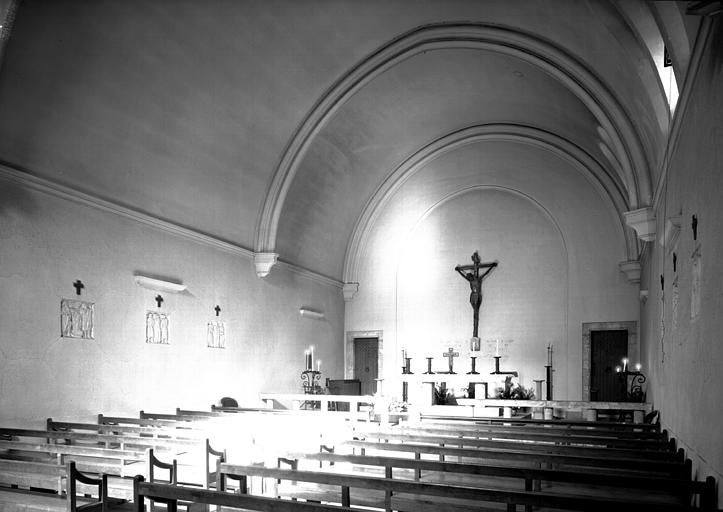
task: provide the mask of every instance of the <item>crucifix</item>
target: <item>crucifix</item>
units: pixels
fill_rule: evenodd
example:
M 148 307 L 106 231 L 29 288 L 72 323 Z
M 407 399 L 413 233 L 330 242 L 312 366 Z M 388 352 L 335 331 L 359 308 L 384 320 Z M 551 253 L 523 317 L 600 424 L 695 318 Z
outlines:
M 471 290 L 470 299 L 470 303 L 473 309 L 473 337 L 477 339 L 478 335 L 479 311 L 482 301 L 482 292 L 481 288 L 483 279 L 499 264 L 497 262 L 485 263 L 480 263 L 480 258 L 476 250 L 471 257 L 473 264 L 469 265 L 458 265 L 454 268 L 463 278 L 469 282 Z
M 75 280 L 77 281 L 73 283 L 73 285 L 76 289 L 76 291 L 77 295 L 81 295 L 81 290 L 85 287 L 83 283 L 79 280 Z
M 459 352 L 454 352 L 452 347 L 450 347 L 447 352 L 443 353 L 443 357 L 447 357 L 448 358 L 449 368 L 449 374 L 456 374 L 453 370 L 453 358 L 459 356 Z
M 214 309 L 216 313 L 217 318 L 218 317 L 220 313 L 221 309 L 219 305 L 216 305 Z
M 158 308 L 160 308 L 162 303 L 164 300 L 160 294 L 155 297 L 155 301 L 157 302 Z

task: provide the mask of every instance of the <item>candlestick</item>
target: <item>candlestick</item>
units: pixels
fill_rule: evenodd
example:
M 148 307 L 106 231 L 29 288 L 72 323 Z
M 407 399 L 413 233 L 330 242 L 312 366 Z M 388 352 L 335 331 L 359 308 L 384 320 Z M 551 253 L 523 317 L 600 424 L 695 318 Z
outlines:
M 476 358 L 477 357 L 473 356 L 471 358 L 471 371 L 466 373 L 468 374 L 466 375 L 476 375 L 480 373 L 476 371 Z
M 432 371 L 432 357 L 427 357 L 428 364 L 428 368 L 426 373 L 425 371 L 424 374 L 432 374 L 436 373 Z

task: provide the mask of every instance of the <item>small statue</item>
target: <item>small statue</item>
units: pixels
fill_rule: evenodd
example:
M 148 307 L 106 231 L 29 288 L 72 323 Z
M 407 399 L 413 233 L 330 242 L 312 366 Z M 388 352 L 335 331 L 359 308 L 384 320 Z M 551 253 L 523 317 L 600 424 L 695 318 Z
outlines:
M 512 376 L 507 376 L 505 379 L 504 390 L 504 394 L 505 398 L 507 398 L 511 397 L 512 389 L 513 386 L 512 381 Z

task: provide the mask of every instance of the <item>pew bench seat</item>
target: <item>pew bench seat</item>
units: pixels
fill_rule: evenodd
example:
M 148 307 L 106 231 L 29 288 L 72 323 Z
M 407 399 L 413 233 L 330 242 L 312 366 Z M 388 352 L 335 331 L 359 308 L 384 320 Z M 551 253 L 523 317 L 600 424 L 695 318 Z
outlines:
M 109 487 L 106 475 L 93 476 L 79 471 L 73 461 L 63 465 L 7 460 L 0 460 L 0 508 L 4 511 L 38 511 L 99 512 L 103 510 L 132 510 L 121 505 L 128 503 L 126 499 L 116 499 L 109 497 Z M 132 493 L 129 493 L 127 498 L 132 498 Z

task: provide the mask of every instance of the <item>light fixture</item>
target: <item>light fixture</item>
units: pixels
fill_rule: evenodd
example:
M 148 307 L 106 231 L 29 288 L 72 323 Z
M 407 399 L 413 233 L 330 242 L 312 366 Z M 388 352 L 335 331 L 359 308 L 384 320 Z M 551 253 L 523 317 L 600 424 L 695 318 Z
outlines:
M 324 318 L 325 317 L 324 313 L 323 313 L 305 308 L 301 308 L 300 307 L 299 312 L 302 317 L 305 317 L 319 320 Z
M 171 293 L 179 293 L 186 290 L 187 286 L 183 284 L 150 277 L 139 274 L 134 274 L 134 280 L 138 285 L 149 289 L 168 292 Z

